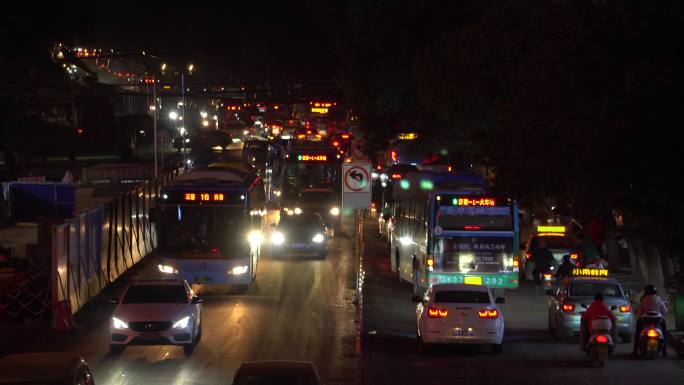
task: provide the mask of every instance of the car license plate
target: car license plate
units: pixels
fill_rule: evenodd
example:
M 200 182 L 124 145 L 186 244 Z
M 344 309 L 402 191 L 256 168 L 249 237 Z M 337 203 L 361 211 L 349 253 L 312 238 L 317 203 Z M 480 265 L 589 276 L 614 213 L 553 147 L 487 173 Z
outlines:
M 292 244 L 292 247 L 296 249 L 302 249 L 307 247 L 307 244 L 303 243 L 296 243 Z
M 456 336 L 462 337 L 465 336 L 473 336 L 473 330 L 463 329 L 456 329 L 453 331 L 453 335 Z
M 194 282 L 197 283 L 206 283 L 211 282 L 211 277 L 195 277 Z
M 145 333 L 141 335 L 141 339 L 146 340 L 156 340 L 160 338 L 160 334 L 156 333 Z

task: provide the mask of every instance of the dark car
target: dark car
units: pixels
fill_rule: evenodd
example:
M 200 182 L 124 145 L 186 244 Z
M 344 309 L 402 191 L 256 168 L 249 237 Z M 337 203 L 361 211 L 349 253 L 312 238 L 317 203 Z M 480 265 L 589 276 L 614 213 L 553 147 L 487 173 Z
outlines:
M 242 363 L 238 369 L 233 379 L 232 385 L 269 385 L 273 384 L 286 385 L 323 385 L 317 370 L 313 363 L 309 362 L 293 361 L 256 361 Z
M 342 214 L 341 209 L 341 197 L 335 190 L 326 188 L 312 188 L 301 190 L 295 205 L 295 214 L 297 211 L 304 212 L 318 212 L 326 225 L 336 231 L 340 228 Z
M 298 214 L 290 213 L 282 217 L 275 228 L 271 237 L 272 249 L 272 256 L 276 258 L 284 256 L 297 257 L 312 257 L 325 258 L 327 251 L 327 244 L 328 240 L 326 227 L 318 214 L 309 212 Z

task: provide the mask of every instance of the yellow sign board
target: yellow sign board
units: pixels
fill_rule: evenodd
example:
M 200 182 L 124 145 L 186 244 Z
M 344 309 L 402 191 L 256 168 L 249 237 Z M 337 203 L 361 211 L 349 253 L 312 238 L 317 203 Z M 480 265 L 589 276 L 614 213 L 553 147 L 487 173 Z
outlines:
M 398 135 L 398 139 L 401 140 L 414 140 L 418 139 L 418 134 L 413 132 L 408 132 L 406 133 L 401 133 Z
M 572 274 L 573 276 L 586 277 L 607 277 L 608 275 L 608 270 L 606 269 L 580 268 L 582 269 L 573 269 Z
M 312 114 L 313 113 L 327 114 L 329 110 L 328 108 L 324 107 L 312 107 L 311 110 Z
M 538 226 L 536 230 L 540 233 L 564 233 L 567 231 L 566 230 L 565 226 Z
M 480 276 L 468 276 L 464 277 L 464 282 L 465 284 L 476 285 L 482 285 L 482 277 Z

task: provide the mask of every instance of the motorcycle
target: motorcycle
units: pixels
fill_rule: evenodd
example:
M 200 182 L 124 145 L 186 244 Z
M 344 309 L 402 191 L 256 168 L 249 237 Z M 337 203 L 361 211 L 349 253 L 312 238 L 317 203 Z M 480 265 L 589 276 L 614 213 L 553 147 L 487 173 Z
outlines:
M 608 358 L 613 352 L 615 343 L 611 333 L 612 323 L 608 317 L 604 316 L 599 316 L 591 321 L 591 325 L 592 333 L 588 341 L 587 348 L 587 352 L 591 358 L 592 362 L 594 366 L 603 367 Z
M 658 312 L 647 312 L 642 318 L 644 323 L 639 336 L 638 347 L 638 353 L 639 355 L 648 359 L 653 359 L 660 353 L 665 355 L 665 341 L 664 334 L 662 330 L 660 322 L 662 317 Z

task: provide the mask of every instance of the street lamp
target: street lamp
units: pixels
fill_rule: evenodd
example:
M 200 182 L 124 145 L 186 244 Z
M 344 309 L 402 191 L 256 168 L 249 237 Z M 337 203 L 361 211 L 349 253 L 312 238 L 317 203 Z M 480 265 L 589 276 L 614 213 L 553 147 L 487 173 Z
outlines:
M 175 111 L 171 111 L 169 114 L 169 118 L 172 120 L 177 120 L 179 116 L 177 112 Z
M 188 70 L 189 75 L 191 75 L 194 69 L 194 64 L 190 63 L 192 64 L 189 64 L 187 68 Z

